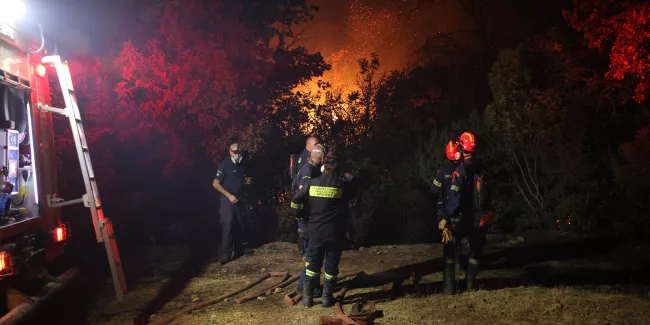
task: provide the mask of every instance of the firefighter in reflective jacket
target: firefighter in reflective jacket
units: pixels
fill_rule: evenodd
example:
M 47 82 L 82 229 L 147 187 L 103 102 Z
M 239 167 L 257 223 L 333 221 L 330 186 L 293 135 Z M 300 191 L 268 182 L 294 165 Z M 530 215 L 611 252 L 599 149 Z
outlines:
M 321 171 L 320 171 L 325 153 L 325 149 L 322 145 L 318 144 L 311 149 L 308 163 L 304 164 L 298 173 L 298 190 L 309 185 L 311 178 L 320 175 Z M 291 202 L 291 208 L 293 209 L 297 219 L 298 225 L 298 235 L 299 245 L 302 249 L 301 254 L 305 254 L 305 261 L 307 265 L 310 261 L 309 257 L 308 236 L 308 229 L 309 211 L 303 209 L 303 205 L 297 203 Z M 297 292 L 302 292 L 306 269 L 306 267 L 301 274 L 298 283 Z M 320 286 L 318 282 L 314 289 L 315 296 L 320 297 L 321 293 Z
M 445 262 L 443 289 L 446 294 L 454 294 L 456 289 L 455 278 L 455 255 L 458 242 L 465 236 L 467 236 L 470 248 L 470 253 L 466 277 L 468 291 L 476 290 L 475 280 L 478 272 L 479 262 L 486 240 L 485 236 L 484 223 L 488 214 L 483 214 L 486 207 L 487 199 L 485 195 L 484 181 L 479 167 L 474 161 L 473 155 L 476 147 L 475 136 L 469 132 L 465 132 L 459 138 L 458 145 L 463 155 L 463 161 L 452 174 L 452 180 L 444 208 L 439 211 L 440 218 L 439 227 L 444 233 L 446 228 L 451 230 L 452 237 L 446 242 L 443 233 L 444 250 L 443 254 Z
M 307 267 L 303 293 L 303 304 L 308 307 L 313 306 L 313 294 L 312 290 L 316 281 L 320 278 L 320 272 L 325 258 L 325 276 L 322 297 L 322 307 L 331 307 L 334 303 L 333 291 L 336 284 L 345 228 L 345 213 L 348 202 L 354 195 L 356 189 L 355 180 L 352 176 L 346 173 L 344 177 L 339 174 L 336 157 L 328 155 L 325 159 L 321 175 L 311 178 L 310 182 L 296 193 L 292 199 L 292 203 L 304 204 L 309 213 L 308 233 L 309 237 L 309 253 L 310 259 Z
M 441 209 L 444 205 L 444 200 L 451 185 L 452 174 L 459 164 L 461 158 L 461 154 L 456 145 L 455 141 L 451 140 L 446 146 L 445 151 L 446 157 L 449 161 L 439 167 L 433 180 L 431 187 L 431 193 L 438 196 L 438 209 Z
M 444 208 L 444 204 L 450 188 L 452 180 L 452 174 L 459 165 L 461 161 L 462 156 L 455 140 L 450 140 L 445 147 L 445 155 L 448 160 L 448 162 L 439 167 L 433 180 L 431 187 L 432 194 L 437 195 L 437 212 Z M 459 257 L 461 249 L 457 249 L 455 251 L 456 268 L 459 270 L 460 264 Z M 438 212 L 438 224 L 441 220 L 441 214 Z M 457 244 L 459 248 L 460 248 L 460 240 Z
M 296 177 L 297 181 L 297 186 L 293 193 L 297 192 L 301 188 L 306 184 L 308 184 L 311 177 L 320 174 L 320 168 L 322 164 L 325 153 L 325 147 L 317 143 L 311 150 L 307 159 L 308 161 L 300 169 Z M 300 209 L 299 205 L 291 204 L 291 208 L 297 210 L 296 214 L 298 226 L 299 248 L 299 254 L 306 255 L 307 245 L 307 225 L 308 215 L 307 211 Z

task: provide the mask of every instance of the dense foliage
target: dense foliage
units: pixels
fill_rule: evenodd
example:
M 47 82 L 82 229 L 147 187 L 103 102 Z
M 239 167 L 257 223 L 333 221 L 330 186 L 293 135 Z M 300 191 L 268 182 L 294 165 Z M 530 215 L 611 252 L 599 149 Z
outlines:
M 442 58 L 433 40 L 419 52 L 420 64 L 403 71 L 383 71 L 380 57 L 372 53 L 359 61 L 357 92 L 343 93 L 322 82 L 318 93 L 294 92 L 294 88 L 330 69 L 320 54 L 293 45 L 292 27 L 309 19 L 315 10 L 298 0 L 247 0 L 235 5 L 227 1 L 193 3 L 187 6 L 172 1 L 148 11 L 151 31 L 134 34 L 114 59 L 114 68 L 105 62 L 86 60 L 77 68 L 76 83 L 82 85 L 80 99 L 88 125 L 94 160 L 104 179 L 102 187 L 112 194 L 114 209 L 136 196 L 143 208 L 126 212 L 119 217 L 166 225 L 198 215 L 216 221 L 216 195 L 209 185 L 217 162 L 226 156 L 225 142 L 238 136 L 251 154 L 249 173 L 253 180 L 247 201 L 261 227 L 279 238 L 293 237 L 293 223 L 287 215 L 288 154 L 302 150 L 305 129 L 339 149 L 348 169 L 365 179 L 363 190 L 351 206 L 350 238 L 358 243 L 384 241 L 421 241 L 434 239 L 434 203 L 428 191 L 436 166 L 444 161 L 443 150 L 445 143 L 467 129 L 478 135 L 480 160 L 486 166 L 498 221 L 493 230 L 567 226 L 583 230 L 606 229 L 648 231 L 650 224 L 647 215 L 650 189 L 646 162 L 650 155 L 650 130 L 647 107 L 650 44 L 648 3 L 625 0 L 621 6 L 609 0 L 578 1 L 564 13 L 566 22 L 510 48 L 478 53 L 461 41 Z M 156 219 L 144 218 L 145 212 L 162 217 Z M 71 153 L 62 140 L 63 156 Z

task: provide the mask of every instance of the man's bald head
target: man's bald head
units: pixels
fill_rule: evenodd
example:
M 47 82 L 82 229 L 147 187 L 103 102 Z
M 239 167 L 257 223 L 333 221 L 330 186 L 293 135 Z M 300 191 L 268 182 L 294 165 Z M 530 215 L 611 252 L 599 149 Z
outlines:
M 311 136 L 307 138 L 306 143 L 306 150 L 310 152 L 313 150 L 314 146 L 318 144 L 319 142 L 318 138 L 314 137 L 315 136 Z
M 317 145 L 314 145 L 313 149 L 310 153 L 310 154 L 309 158 L 313 166 L 320 166 L 322 163 L 326 152 L 324 147 L 320 144 L 315 144 Z

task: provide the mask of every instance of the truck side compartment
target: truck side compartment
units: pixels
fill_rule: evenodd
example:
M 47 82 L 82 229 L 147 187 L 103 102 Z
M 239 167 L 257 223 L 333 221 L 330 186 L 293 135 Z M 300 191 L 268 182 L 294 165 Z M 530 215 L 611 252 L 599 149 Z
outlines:
M 3 303 L 0 307 L 0 324 L 13 323 L 14 319 L 23 314 L 30 308 L 69 278 L 70 271 L 59 279 L 50 276 L 47 271 L 46 264 L 62 254 L 69 230 L 61 221 L 60 209 L 48 209 L 46 195 L 57 193 L 57 164 L 54 144 L 53 123 L 51 113 L 40 111 L 39 105 L 49 105 L 51 101 L 49 84 L 45 68 L 40 62 L 44 53 L 30 54 L 29 49 L 40 42 L 19 33 L 12 26 L 0 21 L 0 98 L 0 292 Z

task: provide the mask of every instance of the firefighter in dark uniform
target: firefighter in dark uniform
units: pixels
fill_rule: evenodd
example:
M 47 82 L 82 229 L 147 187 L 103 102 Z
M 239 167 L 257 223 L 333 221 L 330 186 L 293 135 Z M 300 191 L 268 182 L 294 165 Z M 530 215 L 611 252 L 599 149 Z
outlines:
M 349 173 L 343 176 L 338 172 L 337 157 L 328 155 L 321 168 L 322 174 L 316 177 L 311 178 L 310 182 L 296 193 L 292 199 L 292 202 L 305 205 L 309 212 L 309 248 L 310 262 L 307 267 L 303 293 L 303 304 L 308 307 L 313 306 L 313 290 L 316 280 L 320 278 L 320 272 L 325 259 L 325 276 L 322 297 L 323 307 L 331 307 L 334 303 L 333 291 L 336 284 L 345 228 L 345 217 L 346 206 L 351 198 L 355 195 L 356 189 L 354 178 Z
M 301 176 L 293 174 L 294 167 L 299 175 L 301 170 L 305 165 L 308 165 L 309 159 L 311 152 L 315 146 L 319 144 L 318 138 L 311 136 L 306 139 L 305 149 L 296 157 L 294 162 L 292 157 L 291 168 L 292 173 L 291 174 L 292 178 L 291 189 L 291 195 L 295 194 L 298 189 L 300 181 Z M 301 222 L 301 220 L 297 218 L 297 228 L 299 239 L 297 244 L 299 255 L 305 255 L 305 249 L 306 249 L 304 241 L 300 240 L 300 230 L 306 228 L 306 223 Z
M 322 145 L 318 144 L 313 147 L 310 153 L 309 162 L 303 165 L 297 176 L 299 180 L 298 190 L 305 186 L 308 186 L 312 177 L 317 177 L 321 172 L 320 168 L 321 168 L 325 154 L 325 149 Z M 298 222 L 298 240 L 302 242 L 300 246 L 304 247 L 305 261 L 305 265 L 308 265 L 310 260 L 309 256 L 308 237 L 308 229 L 309 211 L 303 209 L 303 205 L 297 203 L 291 202 L 291 208 L 295 210 L 295 214 Z M 306 269 L 306 266 L 302 273 L 298 281 L 297 292 L 302 292 Z M 320 297 L 321 293 L 320 286 L 318 282 L 314 289 L 314 295 Z
M 432 194 L 438 195 L 438 209 L 442 208 L 444 204 L 444 200 L 446 196 L 447 192 L 451 185 L 452 174 L 459 164 L 461 158 L 461 154 L 454 141 L 449 141 L 445 149 L 446 158 L 450 161 L 439 167 L 433 180 L 431 187 Z
M 309 157 L 314 147 L 319 144 L 318 138 L 311 136 L 307 138 L 305 148 L 296 158 L 296 163 L 295 161 L 296 168 L 295 170 L 299 172 L 304 165 L 308 163 Z M 297 191 L 300 180 L 292 174 L 292 194 Z
M 297 183 L 298 184 L 292 194 L 294 194 L 303 186 L 308 183 L 312 176 L 319 173 L 325 153 L 325 149 L 321 144 L 316 144 L 311 149 L 307 159 L 307 163 L 303 164 L 296 177 Z M 297 218 L 299 247 L 300 249 L 299 254 L 302 255 L 307 256 L 307 226 L 308 216 L 306 212 L 296 213 Z M 291 208 L 295 209 L 298 207 L 292 203 Z M 317 169 L 313 169 L 314 165 Z
M 443 255 L 445 263 L 443 289 L 446 294 L 454 294 L 456 289 L 455 278 L 455 258 L 458 242 L 466 235 L 470 248 L 470 253 L 466 277 L 468 291 L 476 290 L 475 280 L 478 272 L 479 263 L 484 245 L 486 241 L 484 228 L 482 226 L 483 218 L 479 217 L 485 201 L 482 195 L 482 176 L 473 156 L 476 147 L 475 136 L 469 132 L 465 132 L 459 138 L 458 145 L 463 155 L 463 161 L 452 174 L 452 180 L 446 200 L 444 208 L 439 211 L 440 217 L 439 228 L 444 232 L 446 228 L 450 230 L 452 235 L 449 241 L 445 242 Z
M 444 209 L 444 205 L 452 182 L 452 174 L 459 165 L 462 159 L 462 155 L 457 145 L 455 140 L 450 140 L 445 147 L 445 155 L 448 161 L 439 167 L 432 182 L 431 189 L 432 194 L 437 195 L 437 211 Z M 456 248 L 455 261 L 456 269 L 459 270 L 460 265 L 459 256 L 461 250 Z M 441 214 L 438 212 L 438 224 L 441 220 Z M 457 244 L 459 248 L 460 248 L 460 240 Z
M 229 145 L 229 155 L 219 166 L 213 182 L 213 186 L 220 194 L 220 207 L 219 212 L 222 231 L 222 239 L 220 263 L 223 264 L 244 254 L 252 254 L 252 250 L 247 247 L 248 241 L 249 223 L 240 199 L 243 191 L 245 181 L 244 168 L 240 147 L 238 143 L 234 142 Z

